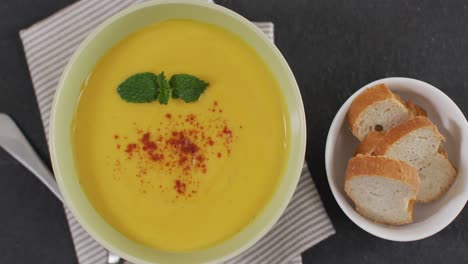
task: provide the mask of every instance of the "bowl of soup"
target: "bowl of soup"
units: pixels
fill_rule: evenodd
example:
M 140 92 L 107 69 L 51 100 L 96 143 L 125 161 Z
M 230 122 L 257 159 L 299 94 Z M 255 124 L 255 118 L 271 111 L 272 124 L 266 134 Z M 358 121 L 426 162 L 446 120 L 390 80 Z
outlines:
M 254 244 L 272 228 L 287 206 L 297 185 L 305 154 L 306 132 L 303 104 L 297 84 L 287 63 L 273 43 L 249 21 L 228 9 L 203 1 L 150 1 L 123 10 L 102 23 L 85 39 L 66 66 L 54 99 L 50 125 L 50 151 L 55 175 L 66 204 L 86 231 L 104 247 L 135 263 L 193 263 L 222 262 L 239 254 Z

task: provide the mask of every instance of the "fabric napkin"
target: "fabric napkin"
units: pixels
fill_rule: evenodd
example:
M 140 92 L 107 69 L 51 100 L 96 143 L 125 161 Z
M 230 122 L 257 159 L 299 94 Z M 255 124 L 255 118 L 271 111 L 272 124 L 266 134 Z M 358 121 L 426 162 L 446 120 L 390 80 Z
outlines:
M 140 0 L 81 0 L 59 11 L 53 15 L 25 29 L 21 30 L 20 34 L 37 99 L 47 139 L 48 134 L 50 111 L 54 93 L 59 79 L 65 65 L 78 46 L 91 30 L 106 19 L 117 12 L 129 6 L 144 1 Z M 226 263 L 302 263 L 301 253 L 336 232 L 325 211 L 306 164 L 304 164 L 300 181 L 291 202 L 278 222 L 268 234 L 246 252 Z M 65 205 L 65 209 L 79 264 L 104 264 L 107 260 L 107 251 L 88 235 Z M 274 36 L 274 25 L 270 22 L 257 22 L 256 24 L 273 42 Z

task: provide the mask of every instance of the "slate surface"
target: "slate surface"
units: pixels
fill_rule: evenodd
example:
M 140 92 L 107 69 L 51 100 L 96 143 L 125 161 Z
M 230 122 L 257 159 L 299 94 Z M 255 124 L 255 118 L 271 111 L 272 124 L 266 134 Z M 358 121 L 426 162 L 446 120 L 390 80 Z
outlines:
M 420 79 L 435 85 L 451 97 L 467 116 L 468 109 L 468 2 L 462 0 L 452 1 L 388 1 L 288 0 L 227 1 L 217 1 L 254 21 L 273 21 L 276 26 L 276 43 L 290 64 L 300 86 L 307 114 L 308 130 L 307 160 L 327 210 L 337 230 L 337 234 L 304 253 L 304 263 L 468 263 L 468 209 L 464 210 L 450 226 L 431 238 L 416 242 L 400 243 L 385 241 L 374 237 L 361 230 L 346 217 L 334 200 L 327 183 L 324 164 L 324 151 L 327 132 L 335 113 L 348 96 L 362 86 L 376 79 L 393 76 L 405 76 Z M 62 207 L 41 183 L 4 152 L 0 149 L 0 263 L 77 263 Z M 38 0 L 1 0 L 0 7 L 0 111 L 11 114 L 45 161 L 48 157 L 48 152 L 32 87 L 20 40 L 17 32 L 73 2 L 69 0 L 42 1 Z

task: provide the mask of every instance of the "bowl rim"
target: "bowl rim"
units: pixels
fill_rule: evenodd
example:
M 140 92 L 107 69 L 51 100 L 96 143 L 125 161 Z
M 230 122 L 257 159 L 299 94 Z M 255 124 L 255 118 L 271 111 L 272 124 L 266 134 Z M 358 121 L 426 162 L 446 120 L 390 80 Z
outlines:
M 446 221 L 440 221 L 427 231 L 413 235 L 407 235 L 403 237 L 391 232 L 382 232 L 373 228 L 377 226 L 381 227 L 382 225 L 372 222 L 365 222 L 355 217 L 357 213 L 352 205 L 348 207 L 349 203 L 346 199 L 342 199 L 340 195 L 340 191 L 336 185 L 334 180 L 331 175 L 333 148 L 332 143 L 339 133 L 341 118 L 346 123 L 346 114 L 354 98 L 368 88 L 380 83 L 394 82 L 392 83 L 409 82 L 416 83 L 422 85 L 431 90 L 446 101 L 451 102 L 458 111 L 454 114 L 464 116 L 464 114 L 454 101 L 439 89 L 432 85 L 423 81 L 412 78 L 404 77 L 387 77 L 370 82 L 357 90 L 345 101 L 336 114 L 329 129 L 326 142 L 325 153 L 325 164 L 328 183 L 335 199 L 341 209 L 352 222 L 367 232 L 377 237 L 392 241 L 403 242 L 415 241 L 429 237 L 439 232 L 449 225 L 462 211 L 466 203 L 462 205 L 463 198 L 460 199 L 459 205 L 450 216 L 446 217 Z M 468 190 L 465 189 L 463 194 L 465 201 L 468 197 Z M 389 225 L 384 227 L 390 229 Z M 463 177 L 459 175 L 458 177 Z
M 89 234 L 104 247 L 109 250 L 117 253 L 124 258 L 136 263 L 150 263 L 137 256 L 128 254 L 124 251 L 118 249 L 110 242 L 103 237 L 98 230 L 93 227 L 81 215 L 68 193 L 63 179 L 65 173 L 62 172 L 58 156 L 56 150 L 56 120 L 58 100 L 64 87 L 64 83 L 74 63 L 80 55 L 83 50 L 87 47 L 100 32 L 120 18 L 138 10 L 154 6 L 168 4 L 180 4 L 191 5 L 211 9 L 222 14 L 233 18 L 256 33 L 275 55 L 279 63 L 284 69 L 287 78 L 291 83 L 291 89 L 294 93 L 295 100 L 301 103 L 293 108 L 297 111 L 298 121 L 297 128 L 299 136 L 297 139 L 298 149 L 298 154 L 302 159 L 290 162 L 290 166 L 294 172 L 294 175 L 287 176 L 286 169 L 281 177 L 290 177 L 287 191 L 277 209 L 270 219 L 256 235 L 251 237 L 248 242 L 227 254 L 212 260 L 210 263 L 218 263 L 233 258 L 246 250 L 259 241 L 273 227 L 285 210 L 292 198 L 297 186 L 300 177 L 305 155 L 306 143 L 306 124 L 304 107 L 299 87 L 292 71 L 287 62 L 281 53 L 271 40 L 269 40 L 263 32 L 251 22 L 239 14 L 231 10 L 208 1 L 202 0 L 151 0 L 145 2 L 133 5 L 122 10 L 111 16 L 102 22 L 88 34 L 88 35 L 81 43 L 68 61 L 60 78 L 53 100 L 50 119 L 49 130 L 49 149 L 53 168 L 60 191 L 67 206 L 83 228 Z M 265 207 L 272 202 L 271 199 Z M 288 153 L 289 158 L 293 153 Z

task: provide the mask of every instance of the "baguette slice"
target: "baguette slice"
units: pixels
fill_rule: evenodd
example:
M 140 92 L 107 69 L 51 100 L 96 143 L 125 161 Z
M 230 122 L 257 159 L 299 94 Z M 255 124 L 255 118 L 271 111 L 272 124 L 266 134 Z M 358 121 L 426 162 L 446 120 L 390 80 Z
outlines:
M 345 191 L 354 203 L 358 212 L 365 217 L 379 223 L 394 225 L 400 225 L 409 223 L 413 221 L 413 205 L 419 189 L 419 177 L 416 169 L 404 162 L 381 156 L 358 155 L 349 161 L 345 180 Z
M 420 183 L 420 190 L 417 196 L 417 201 L 427 203 L 435 200 L 439 198 L 448 191 L 454 182 L 457 176 L 457 170 L 450 161 L 447 154 L 443 148 L 440 148 L 438 152 L 434 155 L 429 164 L 419 169 Z
M 386 131 L 392 127 L 397 125 L 407 120 L 412 116 L 404 101 L 397 95 L 391 92 L 389 88 L 384 84 L 379 84 L 366 90 L 356 97 L 352 103 L 347 114 L 347 120 L 352 132 L 360 141 L 364 139 L 369 132 L 374 131 Z
M 437 128 L 428 118 L 421 116 L 417 116 L 401 124 L 390 129 L 385 135 L 373 152 L 374 155 L 383 155 L 387 157 L 404 161 L 417 168 L 421 168 L 427 165 L 438 150 L 444 138 L 439 132 Z

